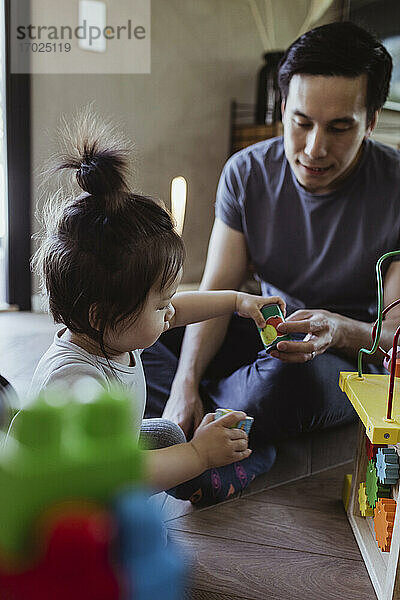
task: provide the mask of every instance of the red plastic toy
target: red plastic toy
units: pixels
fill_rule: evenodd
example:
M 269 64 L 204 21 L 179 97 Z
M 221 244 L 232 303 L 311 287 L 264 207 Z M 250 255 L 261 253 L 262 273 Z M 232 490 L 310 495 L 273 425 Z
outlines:
M 11 572 L 9 568 L 0 568 L 0 591 L 2 600 L 118 600 L 121 596 L 121 587 L 115 574 L 115 569 L 110 558 L 110 544 L 114 537 L 115 529 L 113 520 L 105 510 L 86 506 L 80 508 L 76 507 L 63 509 L 57 508 L 56 512 L 47 513 L 40 528 L 43 552 L 40 561 L 25 570 Z

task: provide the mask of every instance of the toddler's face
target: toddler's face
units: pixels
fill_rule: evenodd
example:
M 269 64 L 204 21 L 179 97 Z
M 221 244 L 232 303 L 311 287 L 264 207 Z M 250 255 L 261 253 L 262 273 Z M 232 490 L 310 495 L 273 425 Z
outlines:
M 139 317 L 133 324 L 121 325 L 117 332 L 109 332 L 106 336 L 106 345 L 114 351 L 122 354 L 135 349 L 142 349 L 151 346 L 160 336 L 165 331 L 169 328 L 169 323 L 175 313 L 175 309 L 171 303 L 172 298 L 176 292 L 178 286 L 182 275 L 180 272 L 173 284 L 160 292 L 158 285 L 155 285 L 150 291 L 143 309 Z

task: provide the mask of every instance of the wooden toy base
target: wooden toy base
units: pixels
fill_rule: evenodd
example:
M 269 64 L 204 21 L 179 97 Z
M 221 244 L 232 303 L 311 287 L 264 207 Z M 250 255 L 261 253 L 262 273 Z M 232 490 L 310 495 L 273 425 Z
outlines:
M 399 556 L 400 552 L 400 518 L 399 483 L 393 489 L 393 497 L 397 502 L 395 521 L 390 552 L 382 552 L 377 545 L 374 529 L 373 517 L 362 517 L 359 509 L 358 496 L 359 484 L 364 481 L 368 460 L 365 447 L 365 427 L 360 421 L 355 468 L 355 473 L 353 477 L 350 500 L 347 515 L 376 593 L 378 600 L 400 600 Z M 400 447 L 397 443 L 396 448 Z

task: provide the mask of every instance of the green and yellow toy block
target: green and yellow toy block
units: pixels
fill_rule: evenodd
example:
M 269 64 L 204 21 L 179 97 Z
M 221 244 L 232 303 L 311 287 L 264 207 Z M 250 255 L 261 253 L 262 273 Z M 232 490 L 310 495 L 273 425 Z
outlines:
M 400 442 L 400 402 L 397 394 L 394 395 L 392 415 L 392 420 L 386 420 L 386 414 L 389 379 L 389 375 L 380 375 L 370 374 L 364 375 L 360 379 L 357 372 L 340 372 L 339 385 L 343 392 L 345 392 L 365 427 L 366 434 L 373 444 L 395 444 Z M 396 386 L 399 380 L 396 377 Z
M 68 397 L 68 392 L 45 392 L 15 417 L 11 433 L 0 452 L 0 558 L 11 562 L 30 554 L 29 541 L 34 521 L 48 506 L 59 501 L 81 500 L 105 503 L 121 489 L 143 480 L 143 452 L 139 450 L 132 431 L 132 399 L 122 388 L 116 387 L 109 392 L 101 391 L 91 400 Z

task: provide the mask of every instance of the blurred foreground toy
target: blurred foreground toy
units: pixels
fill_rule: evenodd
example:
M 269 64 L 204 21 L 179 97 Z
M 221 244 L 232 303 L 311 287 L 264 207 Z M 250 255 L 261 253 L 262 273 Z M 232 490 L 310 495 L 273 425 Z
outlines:
M 157 598 L 164 600 L 173 600 L 184 597 L 184 583 L 187 570 L 187 560 L 183 555 L 173 544 L 169 543 L 166 552 L 166 533 L 161 518 L 155 509 L 147 504 L 145 495 L 138 493 L 134 495 L 127 493 L 119 496 L 115 502 L 113 511 L 118 525 L 119 537 L 118 550 L 119 562 L 127 576 L 128 597 L 140 600 L 153 600 Z
M 7 572 L 3 570 L 0 574 L 0 587 L 2 598 L 17 600 L 86 600 L 90 598 L 98 600 L 119 600 L 121 584 L 113 570 L 111 554 L 111 542 L 116 533 L 116 527 L 111 517 L 105 510 L 98 507 L 87 508 L 77 505 L 73 507 L 59 507 L 55 516 L 42 516 L 41 526 L 37 532 L 36 540 L 38 544 L 36 560 L 25 569 L 17 569 Z
M 238 423 L 231 428 L 236 428 L 245 431 L 247 435 L 249 435 L 252 425 L 254 421 L 254 417 L 246 416 L 246 418 L 242 420 L 238 421 Z M 232 411 L 233 413 L 233 409 L 217 408 L 215 412 L 215 420 L 216 420 Z
M 119 488 L 143 481 L 143 457 L 132 434 L 131 425 L 132 400 L 117 386 L 111 393 L 104 390 L 90 401 L 70 397 L 67 393 L 51 392 L 42 395 L 16 416 L 12 432 L 0 455 L 0 548 L 9 558 L 31 552 L 26 535 L 32 530 L 33 521 L 46 507 L 60 500 L 85 499 L 103 503 L 108 502 Z
M 84 386 L 82 396 L 73 396 L 68 392 L 53 391 L 43 394 L 17 415 L 11 432 L 0 453 L 0 600 L 147 600 L 164 597 L 164 589 L 171 589 L 167 600 L 179 600 L 182 596 L 188 567 L 175 546 L 167 544 L 161 519 L 147 501 L 150 493 L 143 490 L 145 467 L 145 452 L 139 450 L 131 429 L 133 400 L 123 388 L 117 386 L 109 391 L 96 391 L 95 395 L 88 397 Z M 137 547 L 136 561 L 126 559 L 125 547 Z M 151 579 L 151 596 L 143 585 L 144 574 Z M 133 512 L 121 519 L 121 505 L 130 507 Z

